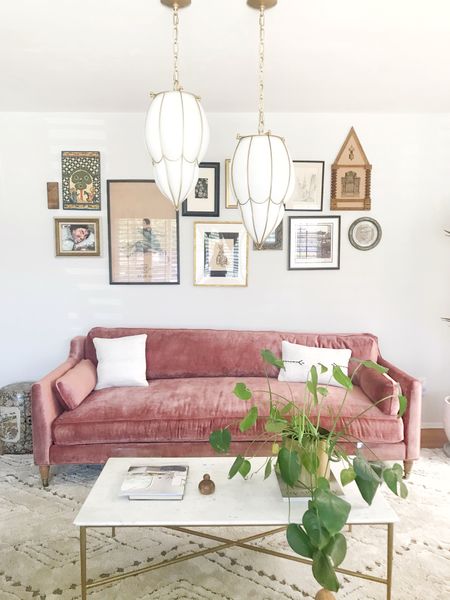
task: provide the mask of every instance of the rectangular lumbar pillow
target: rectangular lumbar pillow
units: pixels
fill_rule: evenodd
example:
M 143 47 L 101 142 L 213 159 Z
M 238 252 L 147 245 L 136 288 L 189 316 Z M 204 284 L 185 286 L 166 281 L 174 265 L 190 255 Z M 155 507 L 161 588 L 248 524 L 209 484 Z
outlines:
M 146 353 L 145 353 L 147 334 L 128 336 L 117 338 L 94 338 L 93 341 L 96 351 L 98 363 L 97 368 L 97 384 L 95 388 L 97 390 L 109 387 L 118 387 L 131 386 L 140 387 L 149 386 L 146 377 Z
M 56 381 L 56 387 L 62 403 L 67 409 L 72 410 L 79 406 L 95 387 L 97 380 L 97 373 L 94 365 L 89 359 L 83 359 L 76 365 Z
M 282 340 L 282 359 L 286 367 L 281 369 L 277 380 L 289 382 L 306 382 L 312 365 L 317 365 L 318 379 L 319 384 L 327 384 L 335 386 L 343 387 L 332 375 L 334 364 L 338 365 L 347 376 L 348 372 L 348 366 L 351 355 L 351 350 L 347 349 L 321 348 L 305 346 Z M 321 374 L 319 363 L 323 365 L 328 369 L 325 373 Z

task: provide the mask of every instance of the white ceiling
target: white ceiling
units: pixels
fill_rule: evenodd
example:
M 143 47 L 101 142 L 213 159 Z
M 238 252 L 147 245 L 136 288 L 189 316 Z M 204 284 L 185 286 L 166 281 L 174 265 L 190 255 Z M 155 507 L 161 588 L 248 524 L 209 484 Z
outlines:
M 266 107 L 267 111 L 450 112 L 450 0 L 279 0 L 277 7 L 266 13 Z M 159 91 L 171 87 L 171 12 L 156 0 L 0 0 L 0 110 L 39 111 L 144 111 L 149 101 L 149 91 Z M 247 7 L 246 0 L 192 0 L 191 7 L 180 12 L 181 79 L 185 89 L 201 94 L 206 111 L 255 111 L 257 96 L 257 12 Z

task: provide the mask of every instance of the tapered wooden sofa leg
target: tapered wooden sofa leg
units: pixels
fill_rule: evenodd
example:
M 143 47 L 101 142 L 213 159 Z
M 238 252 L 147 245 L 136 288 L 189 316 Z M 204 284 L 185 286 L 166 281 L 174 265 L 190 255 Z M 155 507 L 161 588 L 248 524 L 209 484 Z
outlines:
M 414 460 L 405 460 L 404 463 L 404 479 L 408 479 L 412 470 L 413 464 L 414 464 Z
M 41 478 L 43 487 L 48 487 L 49 484 L 50 466 L 46 465 L 40 465 L 39 468 Z

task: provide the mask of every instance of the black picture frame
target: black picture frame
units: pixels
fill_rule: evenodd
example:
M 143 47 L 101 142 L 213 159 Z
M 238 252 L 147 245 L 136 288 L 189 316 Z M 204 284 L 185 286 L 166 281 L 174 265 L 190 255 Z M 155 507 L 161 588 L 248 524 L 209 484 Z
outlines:
M 212 210 L 206 210 L 202 211 L 189 209 L 189 198 L 188 198 L 182 202 L 182 216 L 203 217 L 220 217 L 220 162 L 202 162 L 199 166 L 199 176 L 198 181 L 192 193 L 195 194 L 200 181 L 202 177 L 201 173 L 203 169 L 214 169 L 214 180 L 213 191 L 214 197 Z
M 108 243 L 109 281 L 110 285 L 178 285 L 180 281 L 180 250 L 179 227 L 179 215 L 169 200 L 159 191 L 154 180 L 140 179 L 123 179 L 119 180 L 107 180 Z M 169 259 L 169 272 L 175 267 L 175 273 L 166 280 L 148 280 L 148 268 L 140 279 L 132 280 L 121 280 L 115 275 L 117 268 L 115 262 L 117 254 L 123 252 L 116 247 L 116 234 L 113 230 L 117 216 L 112 205 L 117 203 L 123 202 L 122 206 L 126 206 L 126 210 L 133 211 L 135 216 L 129 218 L 142 221 L 142 232 L 145 226 L 143 222 L 148 220 L 150 228 L 152 219 L 174 221 L 176 231 L 171 235 L 169 249 L 162 250 L 160 242 L 158 242 L 161 251 L 166 254 L 165 260 Z M 132 185 L 137 185 L 136 191 L 140 188 L 136 200 L 137 206 L 133 208 L 133 199 L 128 197 L 121 199 L 120 194 L 114 198 L 113 189 L 118 184 L 128 184 L 128 188 L 121 189 L 121 195 L 131 194 Z M 136 250 L 136 254 L 142 253 L 142 262 L 145 262 L 145 255 L 154 253 L 153 248 L 147 252 L 144 246 L 146 239 L 144 235 L 142 239 L 134 242 L 121 242 L 134 245 L 141 244 L 140 248 Z M 148 206 L 142 207 L 144 201 L 142 197 L 146 190 L 140 187 L 144 184 L 148 185 Z M 153 217 L 151 210 L 155 211 L 158 206 L 159 216 Z M 170 246 L 176 241 L 176 250 Z M 152 276 L 154 270 L 152 265 L 150 271 Z M 161 203 L 155 205 L 155 200 Z M 128 253 L 127 257 L 132 256 Z
M 293 160 L 294 168 L 295 170 L 295 165 L 308 164 L 314 164 L 321 165 L 321 175 L 319 179 L 320 183 L 320 208 L 308 208 L 304 206 L 289 207 L 293 201 L 292 199 L 296 193 L 297 185 L 295 186 L 294 191 L 292 196 L 286 204 L 285 209 L 288 212 L 321 212 L 323 209 L 324 181 L 325 165 L 325 161 L 315 160 Z
M 258 248 L 254 241 L 253 243 L 253 251 L 278 250 L 283 250 L 283 219 L 273 232 L 266 239 L 263 244 L 261 248 Z
M 288 270 L 340 270 L 341 225 L 341 217 L 333 215 L 318 215 L 316 216 L 290 216 L 288 226 Z M 294 223 L 308 220 L 311 227 L 318 227 L 319 224 L 326 225 L 326 221 L 329 223 L 337 226 L 330 228 L 331 235 L 330 244 L 330 257 L 332 266 L 323 266 L 331 263 L 321 262 L 326 256 L 319 257 L 316 262 L 312 261 L 303 263 L 299 260 L 297 264 L 306 266 L 293 266 L 292 256 L 293 252 L 293 235 L 292 231 Z M 316 241 L 312 245 L 312 251 L 323 248 L 325 254 L 328 248 L 328 244 L 326 239 L 321 242 L 320 247 L 317 241 L 317 231 L 316 234 Z M 333 251 L 337 254 L 333 260 Z

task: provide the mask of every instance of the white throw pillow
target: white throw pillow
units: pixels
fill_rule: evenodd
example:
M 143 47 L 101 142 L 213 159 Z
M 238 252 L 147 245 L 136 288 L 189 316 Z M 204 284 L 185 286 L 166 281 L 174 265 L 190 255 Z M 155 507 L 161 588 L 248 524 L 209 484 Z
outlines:
M 317 367 L 318 377 L 319 384 L 327 384 L 335 386 L 344 387 L 332 376 L 333 368 L 333 364 L 340 366 L 343 372 L 347 375 L 349 361 L 351 357 L 351 350 L 345 349 L 322 348 L 305 346 L 291 343 L 287 341 L 282 341 L 282 360 L 285 361 L 285 368 L 280 370 L 278 378 L 279 381 L 294 382 L 306 382 L 312 366 L 322 364 L 328 369 L 326 373 L 321 374 L 320 366 Z M 301 365 L 299 362 L 288 362 L 291 361 L 301 361 Z
M 146 356 L 145 351 L 147 334 L 128 336 L 117 338 L 94 338 L 93 341 L 96 351 L 98 361 L 97 370 L 97 383 L 95 389 L 97 390 L 109 387 L 116 387 L 133 386 L 140 387 L 149 386 L 146 377 Z

